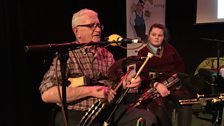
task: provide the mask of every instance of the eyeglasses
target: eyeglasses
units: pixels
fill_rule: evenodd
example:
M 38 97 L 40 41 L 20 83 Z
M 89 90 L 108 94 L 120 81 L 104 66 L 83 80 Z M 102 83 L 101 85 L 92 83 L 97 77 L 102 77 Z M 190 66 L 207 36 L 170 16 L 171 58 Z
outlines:
M 75 27 L 88 27 L 92 29 L 95 29 L 97 27 L 101 28 L 103 31 L 104 27 L 104 26 L 98 23 L 96 24 L 93 23 L 91 24 L 78 25 Z

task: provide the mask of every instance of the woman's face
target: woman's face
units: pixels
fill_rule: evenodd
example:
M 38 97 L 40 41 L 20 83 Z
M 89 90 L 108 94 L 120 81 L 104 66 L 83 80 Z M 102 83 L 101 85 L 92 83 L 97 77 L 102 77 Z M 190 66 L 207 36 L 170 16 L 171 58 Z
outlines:
M 163 29 L 162 29 L 155 27 L 156 28 L 152 28 L 152 29 L 148 36 L 149 44 L 150 42 L 153 46 L 158 47 L 162 45 L 164 38 L 164 33 Z

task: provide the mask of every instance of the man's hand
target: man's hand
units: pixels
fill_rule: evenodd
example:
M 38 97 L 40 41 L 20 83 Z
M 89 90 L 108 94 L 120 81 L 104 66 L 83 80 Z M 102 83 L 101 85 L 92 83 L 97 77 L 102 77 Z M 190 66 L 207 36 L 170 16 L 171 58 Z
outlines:
M 138 89 L 140 86 L 141 82 L 141 78 L 138 76 L 135 80 L 134 78 L 135 74 L 131 74 L 133 75 L 128 76 L 126 80 L 123 84 L 123 87 L 126 88 Z
M 92 96 L 95 97 L 104 99 L 108 101 L 109 102 L 111 102 L 114 98 L 116 94 L 116 92 L 109 87 L 101 86 L 93 86 L 92 89 Z
M 158 92 L 159 92 L 162 97 L 165 97 L 169 95 L 170 93 L 170 91 L 168 90 L 166 86 L 165 87 L 162 83 L 156 82 L 154 84 L 154 88 L 156 88 Z

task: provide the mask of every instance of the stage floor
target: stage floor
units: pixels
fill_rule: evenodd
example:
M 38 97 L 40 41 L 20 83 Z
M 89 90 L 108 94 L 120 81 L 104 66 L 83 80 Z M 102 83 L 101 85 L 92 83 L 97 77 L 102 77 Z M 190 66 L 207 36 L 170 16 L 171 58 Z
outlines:
M 195 104 L 192 106 L 193 110 L 192 118 L 192 122 L 191 126 L 210 126 L 214 125 L 212 123 L 212 114 L 208 113 L 206 113 L 204 107 L 198 104 Z M 175 110 L 174 110 L 172 119 L 173 123 L 173 126 L 177 126 L 177 116 Z

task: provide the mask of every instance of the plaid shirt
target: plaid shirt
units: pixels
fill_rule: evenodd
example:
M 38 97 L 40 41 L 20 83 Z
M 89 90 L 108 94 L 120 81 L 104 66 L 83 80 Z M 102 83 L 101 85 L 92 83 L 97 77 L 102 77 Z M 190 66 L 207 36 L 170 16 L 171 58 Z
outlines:
M 72 75 L 73 77 L 77 77 L 84 76 L 88 78 L 93 86 L 95 84 L 91 82 L 96 82 L 100 80 L 108 78 L 108 70 L 111 65 L 115 62 L 112 54 L 107 50 L 105 48 L 92 46 L 87 46 L 89 47 L 83 47 L 79 49 L 69 51 L 69 58 L 67 61 L 67 69 L 66 74 L 68 77 Z M 45 74 L 39 88 L 41 94 L 45 91 L 52 87 L 57 85 L 57 80 L 58 80 L 60 85 L 61 83 L 60 61 L 55 57 L 50 68 Z M 88 98 L 77 100 L 75 104 L 72 105 L 68 105 L 68 109 L 82 110 L 83 111 L 88 110 L 91 106 L 93 104 L 98 100 L 97 98 L 89 97 Z M 106 81 L 105 85 L 111 84 L 111 82 L 110 81 Z M 56 77 L 56 71 L 57 73 L 58 79 Z M 91 83 L 87 83 L 88 86 Z

